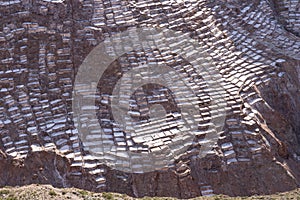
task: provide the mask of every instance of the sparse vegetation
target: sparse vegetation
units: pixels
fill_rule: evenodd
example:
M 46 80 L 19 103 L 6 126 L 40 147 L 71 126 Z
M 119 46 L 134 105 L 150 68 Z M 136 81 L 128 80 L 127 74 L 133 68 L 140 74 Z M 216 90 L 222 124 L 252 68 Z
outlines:
M 152 197 L 134 198 L 129 196 L 125 194 L 112 193 L 108 192 L 100 193 L 96 193 L 80 189 L 72 188 L 66 188 L 60 189 L 47 185 L 27 185 L 29 186 L 17 187 L 7 187 L 0 189 L 0 200 L 41 200 L 39 199 L 48 200 L 65 200 L 69 199 L 73 200 L 134 200 L 138 199 L 145 200 L 177 200 L 176 198 L 166 197 Z M 259 199 L 268 200 L 280 200 L 282 199 L 287 200 L 291 199 L 296 200 L 300 200 L 300 189 L 299 189 L 289 192 L 271 195 L 262 196 L 240 197 L 231 197 L 224 195 L 217 195 L 210 197 L 200 197 L 194 198 L 191 200 L 255 200 Z

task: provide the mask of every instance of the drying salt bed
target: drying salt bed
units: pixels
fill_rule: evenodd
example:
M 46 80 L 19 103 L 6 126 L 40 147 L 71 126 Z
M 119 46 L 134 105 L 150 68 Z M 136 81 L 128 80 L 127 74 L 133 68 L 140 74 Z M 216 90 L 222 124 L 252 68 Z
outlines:
M 267 1 L 241 3 L 239 13 L 234 13 L 232 8 L 237 5 L 224 1 L 210 5 L 205 0 L 169 1 L 156 2 L 148 1 L 117 1 L 113 0 L 77 1 L 80 6 L 71 8 L 67 1 L 49 0 L 41 0 L 33 2 L 28 5 L 27 1 L 4 1 L 0 1 L 1 14 L 0 43 L 0 136 L 5 154 L 15 158 L 25 158 L 29 151 L 41 151 L 54 148 L 72 161 L 72 175 L 81 177 L 83 168 L 94 177 L 98 188 L 106 190 L 106 170 L 98 159 L 84 149 L 75 121 L 91 132 L 87 138 L 90 146 L 97 145 L 99 140 L 103 140 L 103 146 L 98 148 L 111 153 L 103 158 L 137 172 L 142 172 L 146 166 L 127 162 L 127 151 L 136 152 L 159 152 L 173 142 L 185 142 L 183 138 L 174 138 L 180 131 L 184 122 L 180 119 L 188 114 L 170 107 L 171 102 L 176 102 L 180 106 L 195 104 L 200 106 L 194 117 L 199 125 L 190 149 L 178 157 L 175 166 L 179 178 L 190 176 L 191 170 L 186 160 L 181 160 L 180 156 L 190 157 L 194 159 L 198 157 L 203 136 L 217 131 L 219 152 L 210 152 L 221 157 L 225 165 L 250 162 L 261 155 L 263 147 L 270 145 L 261 135 L 262 131 L 259 119 L 259 112 L 252 108 L 262 100 L 257 91 L 252 91 L 252 86 L 257 86 L 268 82 L 272 76 L 284 76 L 277 64 L 284 63 L 286 56 L 296 59 L 300 58 L 300 41 L 293 38 L 272 18 L 272 10 Z M 184 97 L 186 85 L 176 84 L 169 88 L 161 87 L 152 92 L 142 88 L 132 95 L 133 78 L 125 78 L 121 88 L 126 95 L 120 97 L 120 103 L 131 107 L 125 118 L 128 122 L 126 129 L 119 128 L 113 119 L 110 106 L 112 95 L 104 85 L 98 85 L 98 95 L 90 96 L 90 89 L 94 85 L 81 85 L 77 92 L 87 99 L 96 97 L 97 105 L 80 107 L 82 114 L 75 120 L 72 114 L 72 91 L 76 71 L 89 52 L 105 38 L 112 37 L 118 32 L 134 26 L 144 27 L 148 26 L 161 27 L 189 32 L 212 60 L 214 68 L 223 78 L 219 80 L 222 88 L 209 88 L 205 81 L 209 78 L 209 74 L 197 74 L 197 66 L 193 66 L 179 56 L 167 51 L 153 50 L 154 51 L 129 52 L 117 60 L 120 66 L 118 73 L 123 74 L 133 68 L 153 64 L 171 66 L 178 72 L 182 74 L 188 87 L 196 91 L 194 97 Z M 299 34 L 300 26 L 299 1 L 279 1 L 280 13 L 287 21 L 286 28 Z M 210 103 L 212 98 L 222 100 L 220 94 L 225 97 L 226 119 L 223 130 L 206 130 L 218 107 Z M 151 119 L 151 107 L 158 104 L 162 105 L 166 113 L 159 119 Z M 213 195 L 213 187 L 203 182 L 198 186 L 202 195 Z M 116 82 L 114 70 L 108 70 L 104 80 L 108 83 Z M 90 111 L 97 110 L 99 119 L 91 121 Z M 168 91 L 177 90 L 182 98 L 173 97 Z M 263 50 L 257 45 L 262 41 L 268 48 Z M 103 131 L 93 128 L 99 121 Z M 107 47 L 108 51 L 114 52 L 113 47 Z M 197 53 L 194 49 L 191 54 Z

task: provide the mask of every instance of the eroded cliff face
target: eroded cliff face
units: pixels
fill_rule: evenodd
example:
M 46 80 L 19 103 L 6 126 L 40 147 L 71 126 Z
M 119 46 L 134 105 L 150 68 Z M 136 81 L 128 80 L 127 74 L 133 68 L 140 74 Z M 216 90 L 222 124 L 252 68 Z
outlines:
M 221 194 L 236 196 L 259 194 L 268 194 L 290 190 L 300 186 L 300 75 L 299 2 L 292 0 L 288 3 L 262 0 L 250 1 L 121 1 L 40 1 L 0 1 L 0 172 L 0 186 L 10 185 L 14 186 L 34 183 L 49 184 L 58 187 L 77 187 L 99 192 L 106 191 L 125 193 L 135 197 L 150 196 L 172 196 L 180 198 L 188 198 L 202 195 Z M 152 172 L 130 173 L 108 167 L 84 147 L 72 109 L 72 94 L 75 77 L 84 60 L 95 47 L 106 39 L 134 27 L 160 27 L 185 33 L 192 39 L 198 42 L 207 57 L 210 72 L 217 72 L 220 77 L 216 82 L 222 87 L 216 88 L 205 86 L 205 71 L 201 74 L 197 74 L 197 67 L 173 52 L 158 49 L 134 51 L 120 57 L 109 66 L 97 87 L 98 91 L 95 106 L 99 111 L 97 115 L 101 128 L 105 129 L 105 142 L 113 145 L 111 152 L 118 150 L 122 153 L 135 149 L 144 148 L 133 143 L 134 139 L 116 128 L 109 104 L 112 91 L 123 74 L 135 67 L 145 66 L 150 63 L 161 63 L 174 69 L 181 74 L 199 96 L 200 106 L 199 128 L 192 143 L 187 150 L 176 158 L 173 165 Z M 173 104 L 180 101 L 168 94 L 170 88 L 156 88 L 152 85 L 141 90 L 132 91 L 128 98 L 134 104 L 132 112 L 136 116 L 128 116 L 137 121 L 142 121 L 151 117 L 151 102 L 162 105 L 168 114 L 183 114 Z M 212 129 L 205 128 L 214 120 L 216 106 L 211 99 L 225 100 L 225 112 L 222 128 L 218 129 L 219 124 L 213 124 Z M 201 157 L 204 138 L 213 133 L 219 138 L 205 157 Z M 158 136 L 152 138 L 155 148 L 161 143 L 169 144 L 172 138 Z M 88 126 L 91 119 L 89 114 L 83 113 L 79 118 L 81 126 Z M 113 152 L 111 158 L 116 163 L 124 159 Z M 161 132 L 178 130 L 177 125 L 174 129 L 164 127 Z M 128 164 L 134 169 L 143 167 Z M 114 52 L 113 48 L 107 47 L 107 51 Z M 134 84 L 129 78 L 127 85 Z M 91 86 L 84 85 L 82 91 Z M 149 99 L 145 104 L 141 99 Z
M 300 116 L 299 111 L 300 107 L 299 88 L 300 88 L 299 81 L 299 76 L 300 68 L 299 61 L 295 61 L 291 60 L 291 61 L 283 63 L 281 67 L 282 71 L 279 75 L 280 77 L 272 79 L 268 84 L 264 86 L 259 88 L 262 98 L 264 98 L 268 108 L 264 109 L 264 107 L 258 108 L 268 123 L 269 127 L 274 131 L 278 133 L 282 137 L 286 137 L 286 141 L 293 145 L 295 151 L 299 153 L 299 135 L 300 126 L 299 122 Z

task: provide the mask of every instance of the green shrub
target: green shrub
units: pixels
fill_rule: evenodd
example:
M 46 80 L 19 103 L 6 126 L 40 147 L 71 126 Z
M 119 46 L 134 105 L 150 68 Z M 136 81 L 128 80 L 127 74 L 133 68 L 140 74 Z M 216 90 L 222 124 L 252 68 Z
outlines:
M 103 197 L 108 200 L 113 200 L 114 199 L 112 194 L 110 193 L 108 193 L 104 192 L 103 194 L 102 192 L 102 197 Z
M 15 196 L 11 195 L 10 195 L 6 198 L 4 199 L 9 200 L 17 200 L 17 198 Z
M 4 190 L 0 190 L 0 195 L 6 195 L 10 193 L 10 191 L 5 189 Z
M 77 191 L 83 196 L 89 195 L 88 194 L 88 192 L 83 190 L 79 190 L 81 191 Z
M 50 197 L 51 196 L 56 196 L 57 195 L 55 191 L 51 190 L 49 192 Z

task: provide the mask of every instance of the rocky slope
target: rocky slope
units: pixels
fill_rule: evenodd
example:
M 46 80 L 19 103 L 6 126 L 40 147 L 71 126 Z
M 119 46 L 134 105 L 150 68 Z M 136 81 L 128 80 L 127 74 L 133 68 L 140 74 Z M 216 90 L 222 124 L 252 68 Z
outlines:
M 291 190 L 300 186 L 300 41 L 299 35 L 300 13 L 298 1 L 278 1 L 256 0 L 251 2 L 242 0 L 206 1 L 115 1 L 99 0 L 91 1 L 69 0 L 8 1 L 2 0 L 0 6 L 0 186 L 8 186 L 25 185 L 35 183 L 50 184 L 56 187 L 76 187 L 99 192 L 104 191 L 124 193 L 137 197 L 148 196 L 170 196 L 180 198 L 187 198 L 204 195 L 223 194 L 234 196 L 244 196 L 258 194 L 269 194 Z M 193 41 L 197 41 L 203 51 L 198 58 L 209 66 L 208 70 L 197 76 L 197 66 L 193 66 L 192 62 L 169 50 L 158 49 L 133 51 L 121 56 L 109 66 L 97 87 L 97 97 L 95 105 L 98 109 L 97 118 L 102 128 L 108 131 L 105 141 L 117 147 L 122 153 L 145 147 L 134 144 L 136 140 L 127 133 L 117 130 L 110 106 L 106 102 L 110 102 L 113 90 L 121 76 L 133 68 L 155 62 L 169 66 L 182 75 L 199 96 L 199 127 L 193 141 L 186 151 L 177 156 L 173 164 L 165 168 L 150 172 L 136 173 L 125 172 L 106 165 L 85 148 L 78 126 L 86 127 L 92 123 L 90 116 L 83 111 L 81 116 L 73 116 L 72 103 L 72 94 L 75 78 L 84 60 L 95 47 L 106 39 L 133 27 L 159 27 L 186 33 Z M 133 110 L 139 117 L 131 117 L 138 122 L 149 118 L 152 104 L 148 100 L 144 109 L 139 94 L 161 104 L 168 114 L 178 113 L 184 115 L 174 104 L 178 100 L 163 89 L 152 85 L 128 97 L 137 105 Z M 219 138 L 205 157 L 200 156 L 204 139 L 210 134 L 215 134 Z M 219 116 L 224 117 L 224 124 L 213 124 L 216 108 L 224 102 L 226 114 L 219 112 Z M 217 72 L 219 79 L 211 80 L 221 87 L 210 87 L 204 84 L 208 81 L 206 74 Z M 165 145 L 174 140 L 166 137 L 153 140 L 155 145 L 163 140 Z M 115 153 L 112 160 L 117 164 L 120 159 Z M 162 129 L 167 132 L 180 128 Z M 118 51 L 107 46 L 107 51 Z M 216 99 L 219 104 L 215 105 L 211 99 Z M 83 90 L 91 86 L 84 85 Z M 134 165 L 130 165 L 131 169 L 136 169 Z M 161 96 L 157 100 L 155 95 Z

